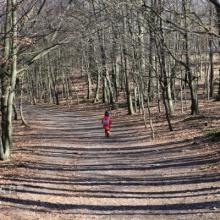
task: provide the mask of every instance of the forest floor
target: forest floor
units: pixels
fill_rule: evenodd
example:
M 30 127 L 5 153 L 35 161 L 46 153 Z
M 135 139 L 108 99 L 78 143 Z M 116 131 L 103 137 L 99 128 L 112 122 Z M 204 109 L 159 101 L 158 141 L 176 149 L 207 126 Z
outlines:
M 155 113 L 153 122 L 156 133 L 156 139 L 152 140 L 149 126 L 146 130 L 141 116 L 127 116 L 125 109 L 119 109 L 112 112 L 113 125 L 110 139 L 105 138 L 100 123 L 104 111 L 104 107 L 83 104 L 69 108 L 64 106 L 47 106 L 43 105 L 31 106 L 25 106 L 25 115 L 32 128 L 21 127 L 20 121 L 15 122 L 14 143 L 11 161 L 0 162 L 0 220 L 18 220 L 43 219 L 47 220 L 68 219 L 90 220 L 95 219 L 116 219 L 120 220 L 131 219 L 168 219 L 188 220 L 220 219 L 220 141 L 207 137 L 208 131 L 220 127 L 220 102 L 210 102 L 202 102 L 200 116 L 191 116 L 187 113 L 173 116 L 172 121 L 175 132 L 169 132 L 163 114 Z

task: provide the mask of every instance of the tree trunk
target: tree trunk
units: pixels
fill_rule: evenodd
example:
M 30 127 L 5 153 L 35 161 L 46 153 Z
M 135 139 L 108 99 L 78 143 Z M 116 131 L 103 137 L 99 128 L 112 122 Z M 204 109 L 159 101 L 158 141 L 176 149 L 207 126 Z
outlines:
M 189 0 L 182 0 L 182 4 L 184 17 L 184 25 L 185 31 L 183 35 L 184 39 L 184 46 L 185 60 L 186 66 L 185 64 L 185 69 L 188 80 L 189 90 L 190 88 L 191 102 L 191 114 L 194 115 L 198 114 L 199 112 L 198 104 L 197 93 L 195 83 L 195 78 L 193 75 L 190 65 L 189 45 L 188 34 L 188 23 L 189 25 L 188 18 L 190 10 L 190 4 Z
M 163 27 L 163 21 L 160 17 L 159 24 L 159 32 L 160 38 L 158 44 L 159 48 L 159 53 L 161 73 L 161 79 L 163 84 L 162 88 L 164 91 L 164 96 L 165 100 L 164 100 L 166 103 L 166 99 L 167 100 L 169 112 L 168 114 L 173 115 L 174 113 L 174 109 L 172 96 L 171 89 L 171 81 L 170 74 L 167 70 L 166 56 L 165 53 L 165 41 Z M 163 5 L 162 4 L 161 0 L 159 2 L 159 10 L 161 14 Z
M 98 71 L 97 75 L 97 79 L 96 92 L 94 102 L 95 103 L 99 102 L 99 94 L 100 88 L 101 84 L 100 86 L 101 82 L 101 74 L 99 70 Z
M 129 80 L 130 80 L 128 67 L 127 50 L 127 44 L 124 36 L 127 32 L 127 23 L 126 14 L 127 8 L 125 7 L 123 7 L 123 31 L 124 33 L 122 35 L 122 47 L 124 63 L 125 82 L 125 86 L 126 94 L 128 109 L 128 114 L 132 115 L 134 112 L 132 98 L 130 82 Z
M 218 92 L 217 100 L 220 100 L 220 69 L 219 71 L 219 79 Z
M 217 21 L 218 31 L 219 37 L 220 35 L 220 1 L 218 0 L 210 0 L 210 2 L 212 2 L 215 6 L 217 14 Z M 219 80 L 218 84 L 219 83 L 218 87 L 218 91 L 217 100 L 220 100 L 220 68 L 219 71 Z M 219 42 L 219 48 L 220 46 L 220 40 Z
M 3 56 L 5 61 L 2 65 L 1 84 L 2 88 L 1 106 L 2 120 L 1 127 L 2 131 L 0 147 L 0 159 L 3 160 L 9 159 L 10 155 L 10 149 L 12 146 L 12 123 L 13 103 L 14 93 L 16 81 L 17 67 L 17 23 L 16 4 L 16 0 L 7 0 L 6 11 L 5 31 L 4 48 L 4 52 Z M 10 58 L 12 59 L 10 63 Z
M 25 127 L 30 127 L 26 121 L 23 114 L 23 77 L 21 78 L 20 87 L 20 97 L 19 108 L 22 124 L 23 125 L 27 126 Z
M 209 80 L 209 86 L 208 91 L 210 92 L 208 92 L 210 97 L 213 97 L 214 93 L 214 75 L 213 58 L 213 40 L 211 36 L 210 35 L 209 44 L 209 56 L 210 68 L 210 72 L 208 80 Z M 210 27 L 210 31 L 212 31 L 212 23 L 213 11 L 211 7 L 210 8 L 210 16 L 209 20 L 210 19 L 209 23 Z

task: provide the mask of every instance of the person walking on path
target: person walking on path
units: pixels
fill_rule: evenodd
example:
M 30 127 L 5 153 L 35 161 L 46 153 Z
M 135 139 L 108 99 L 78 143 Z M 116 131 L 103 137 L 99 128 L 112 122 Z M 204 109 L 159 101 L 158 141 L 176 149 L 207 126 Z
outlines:
M 112 122 L 110 116 L 110 115 L 108 111 L 105 111 L 104 116 L 102 119 L 102 122 L 103 128 L 105 132 L 105 136 L 108 137 L 110 136 L 110 130 Z

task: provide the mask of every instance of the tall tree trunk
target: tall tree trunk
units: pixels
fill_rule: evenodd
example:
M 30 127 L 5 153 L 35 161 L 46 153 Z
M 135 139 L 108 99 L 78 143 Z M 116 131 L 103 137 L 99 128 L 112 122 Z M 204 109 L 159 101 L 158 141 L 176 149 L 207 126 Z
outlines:
M 188 80 L 189 90 L 190 88 L 191 102 L 191 114 L 194 115 L 198 114 L 199 112 L 197 94 L 195 82 L 195 78 L 193 75 L 190 65 L 189 45 L 188 32 L 188 24 L 189 26 L 188 18 L 190 10 L 190 1 L 188 0 L 182 0 L 182 4 L 184 19 L 184 27 L 185 31 L 183 35 L 184 39 L 184 45 L 185 63 L 185 69 Z
M 101 74 L 98 68 L 97 78 L 96 91 L 94 102 L 95 103 L 99 102 L 99 93 L 101 85 L 100 86 L 101 82 Z
M 17 67 L 17 23 L 16 4 L 16 0 L 7 0 L 6 10 L 5 31 L 4 48 L 4 52 L 3 56 L 4 58 L 4 62 L 1 67 L 2 74 L 1 75 L 1 84 L 2 88 L 1 107 L 2 118 L 1 129 L 2 131 L 0 147 L 0 159 L 3 160 L 9 159 L 10 155 L 10 149 L 12 146 L 12 123 L 13 103 L 14 93 L 16 81 Z
M 218 31 L 219 37 L 220 35 L 220 1 L 218 0 L 210 0 L 210 2 L 212 2 L 215 6 L 217 14 L 217 21 Z M 220 100 L 220 68 L 219 71 L 219 80 L 218 84 L 219 83 L 218 87 L 218 91 L 217 100 Z M 219 41 L 219 48 L 220 46 L 220 39 Z
M 213 49 L 212 47 L 213 43 L 212 39 L 209 39 L 209 50 L 210 48 L 209 54 L 210 70 L 208 81 L 209 86 L 208 90 L 210 91 L 208 91 L 209 97 L 213 97 L 214 91 L 214 74 L 213 59 Z
M 164 95 L 165 101 L 164 99 L 165 103 L 167 99 L 168 109 L 168 114 L 173 115 L 174 113 L 174 108 L 171 90 L 171 79 L 170 74 L 167 70 L 166 56 L 165 53 L 165 42 L 163 26 L 163 21 L 161 17 L 160 16 L 159 23 L 159 33 L 160 37 L 159 44 L 158 43 L 160 54 L 159 53 L 160 59 L 161 77 L 161 79 L 163 84 L 162 88 L 164 91 Z M 159 13 L 161 14 L 163 9 L 162 2 L 163 1 L 159 0 Z
M 132 98 L 130 82 L 130 76 L 128 68 L 127 49 L 127 43 L 125 39 L 125 36 L 127 32 L 127 22 L 126 15 L 127 9 L 124 5 L 123 9 L 123 13 L 122 11 L 123 17 L 123 26 L 122 43 L 122 47 L 124 63 L 125 82 L 125 87 L 127 100 L 128 110 L 128 114 L 132 115 L 134 112 Z
M 25 125 L 26 127 L 30 127 L 26 121 L 23 114 L 23 77 L 21 78 L 20 87 L 20 96 L 19 109 L 22 122 L 22 125 Z
M 112 25 L 113 32 L 112 53 L 113 53 L 112 58 L 112 71 L 113 73 L 112 78 L 114 86 L 115 93 L 115 97 L 116 101 L 118 101 L 119 95 L 119 82 L 120 66 L 120 60 L 119 49 L 117 44 L 118 36 L 116 30 L 114 30 L 114 26 Z
M 149 100 L 151 101 L 153 98 L 153 66 L 153 52 L 155 36 L 154 35 L 153 30 L 155 23 L 155 17 L 153 12 L 151 9 L 150 13 L 149 24 L 149 59 L 149 70 L 148 89 Z M 155 7 L 155 1 L 153 0 L 151 0 L 151 7 Z
M 208 83 L 209 85 L 208 92 L 210 97 L 213 97 L 214 93 L 214 74 L 213 57 L 213 40 L 211 36 L 209 38 L 209 58 L 210 66 L 210 70 L 209 79 L 208 77 L 209 83 Z M 212 7 L 209 8 L 210 12 L 209 25 L 210 26 L 209 30 L 212 31 L 212 27 L 213 13 Z

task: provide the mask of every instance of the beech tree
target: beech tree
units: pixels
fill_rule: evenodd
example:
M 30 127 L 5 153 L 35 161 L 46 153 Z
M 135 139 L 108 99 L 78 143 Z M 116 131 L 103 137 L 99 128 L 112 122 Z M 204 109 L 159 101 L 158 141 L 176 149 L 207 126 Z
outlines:
M 0 153 L 0 157 L 3 161 L 10 157 L 10 148 L 12 145 L 12 108 L 16 78 L 17 70 L 17 25 L 16 0 L 7 0 L 5 7 L 5 12 L 4 31 L 5 33 L 3 41 L 3 58 L 1 62 L 0 70 L 1 84 L 1 118 L 2 116 L 1 125 L 1 134 Z

